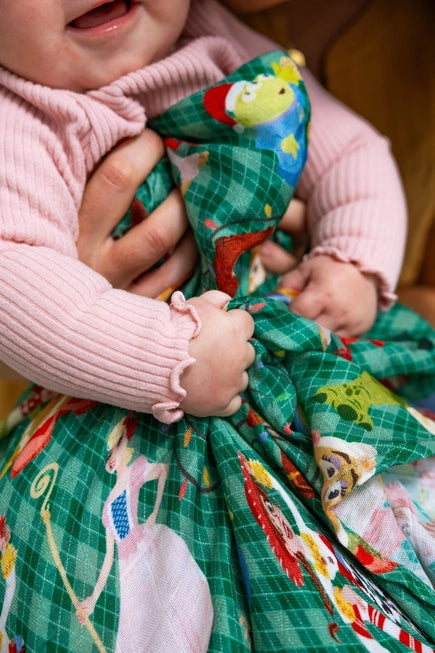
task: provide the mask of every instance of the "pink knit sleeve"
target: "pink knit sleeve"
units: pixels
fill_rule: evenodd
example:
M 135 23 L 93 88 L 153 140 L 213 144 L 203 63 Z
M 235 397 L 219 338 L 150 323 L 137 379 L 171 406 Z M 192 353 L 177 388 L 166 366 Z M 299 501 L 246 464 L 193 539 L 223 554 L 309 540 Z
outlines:
M 188 344 L 199 328 L 199 322 L 190 305 L 184 302 L 181 292 L 172 305 L 113 289 L 103 278 L 82 264 L 51 249 L 19 244 L 0 251 L 0 357 L 10 366 L 29 379 L 57 392 L 90 399 L 144 412 L 152 412 L 160 421 L 171 422 L 183 415 L 178 406 L 185 394 L 179 383 L 180 374 L 193 360 L 187 354 Z
M 185 395 L 179 381 L 184 368 L 193 362 L 188 353 L 189 341 L 198 333 L 199 321 L 193 309 L 179 293 L 175 296 L 172 305 L 113 289 L 105 279 L 78 261 L 74 242 L 77 231 L 77 208 L 80 198 L 74 179 L 77 170 L 66 171 L 68 165 L 60 147 L 45 134 L 43 122 L 36 120 L 20 121 L 20 113 L 16 108 L 12 115 L 0 116 L 0 358 L 27 378 L 51 390 L 145 412 L 151 412 L 161 421 L 170 422 L 181 417 L 180 402 Z M 2 101 L 0 113 L 7 103 Z
M 311 249 L 309 256 L 328 254 L 340 260 L 354 263 L 362 272 L 373 274 L 377 277 L 380 289 L 380 308 L 388 308 L 396 297 L 394 293 L 403 258 L 406 236 L 407 214 L 405 196 L 396 164 L 391 154 L 389 142 L 370 125 L 327 93 L 307 70 L 303 74 L 312 104 L 312 116 L 308 160 L 297 189 L 299 198 L 306 200 L 311 238 Z

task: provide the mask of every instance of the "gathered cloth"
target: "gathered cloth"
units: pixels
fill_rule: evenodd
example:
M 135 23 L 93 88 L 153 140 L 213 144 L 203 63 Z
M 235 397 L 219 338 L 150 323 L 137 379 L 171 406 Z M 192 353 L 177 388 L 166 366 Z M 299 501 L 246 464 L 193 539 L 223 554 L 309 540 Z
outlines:
M 75 652 L 298 651 L 434 651 L 435 505 L 435 420 L 413 406 L 435 389 L 435 332 L 420 316 L 397 304 L 381 314 L 364 339 L 344 339 L 313 322 L 291 313 L 292 289 L 275 291 L 277 281 L 262 269 L 256 249 L 267 238 L 285 239 L 276 226 L 291 198 L 306 158 L 310 109 L 305 86 L 292 60 L 282 52 L 272 52 L 248 62 L 219 83 L 179 101 L 151 124 L 165 139 L 167 154 L 140 189 L 127 215 L 116 231 L 117 237 L 159 204 L 174 184 L 180 187 L 202 258 L 197 271 L 181 288 L 186 298 L 216 287 L 234 296 L 229 305 L 249 311 L 255 322 L 254 344 L 256 355 L 240 410 L 230 418 L 196 418 L 186 415 L 172 424 L 161 423 L 151 415 L 57 394 L 32 385 L 1 427 L 0 504 L 0 650 Z
M 253 58 L 278 47 L 241 23 L 216 0 L 192 0 L 188 20 L 179 41 L 168 56 L 118 78 L 107 86 L 82 93 L 46 87 L 21 78 L 0 67 L 0 359 L 25 378 L 54 391 L 153 414 L 161 421 L 175 421 L 181 416 L 180 403 L 184 397 L 178 377 L 189 363 L 188 347 L 197 325 L 181 302 L 169 304 L 114 288 L 107 279 L 78 260 L 79 211 L 88 179 L 103 158 L 123 139 L 135 136 L 177 101 L 217 82 Z M 308 159 L 298 181 L 298 197 L 306 203 L 311 242 L 309 256 L 328 254 L 339 260 L 352 263 L 363 272 L 377 277 L 381 310 L 391 306 L 403 256 L 406 233 L 406 202 L 388 140 L 332 97 L 304 69 L 304 77 L 312 108 Z

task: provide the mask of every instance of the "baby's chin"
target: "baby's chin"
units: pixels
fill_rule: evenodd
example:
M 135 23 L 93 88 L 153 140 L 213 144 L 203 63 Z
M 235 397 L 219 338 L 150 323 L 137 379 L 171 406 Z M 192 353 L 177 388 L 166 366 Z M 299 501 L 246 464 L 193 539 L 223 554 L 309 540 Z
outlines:
M 147 52 L 140 52 L 125 56 L 114 57 L 112 62 L 108 59 L 93 64 L 92 68 L 78 70 L 76 76 L 70 75 L 70 79 L 61 76 L 59 79 L 59 84 L 46 84 L 58 88 L 62 88 L 81 93 L 99 89 L 105 87 L 122 78 L 160 61 L 170 54 L 174 49 L 173 45 L 169 51 L 164 51 L 151 54 Z
M 79 93 L 84 93 L 97 90 L 109 86 L 117 80 L 134 73 L 140 69 L 148 65 L 152 62 L 146 58 L 138 58 L 131 61 L 125 61 L 122 65 L 118 62 L 112 67 L 105 65 L 100 66 L 94 65 L 93 70 L 78 70 L 75 76 L 70 70 L 68 75 L 59 74 L 58 76 L 53 75 L 37 81 L 44 85 L 56 89 L 67 90 Z

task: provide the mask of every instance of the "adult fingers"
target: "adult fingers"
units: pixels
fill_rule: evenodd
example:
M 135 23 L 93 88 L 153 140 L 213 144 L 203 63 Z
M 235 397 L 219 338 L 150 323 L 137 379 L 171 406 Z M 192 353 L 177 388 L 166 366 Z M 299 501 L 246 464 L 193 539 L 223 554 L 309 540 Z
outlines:
M 151 130 L 146 129 L 137 137 L 123 141 L 102 161 L 91 177 L 86 187 L 79 215 L 79 237 L 77 245 L 81 261 L 88 256 L 88 252 L 97 246 L 109 236 L 112 230 L 126 212 L 139 185 L 147 176 L 163 155 L 164 147 L 160 137 Z
M 126 287 L 161 259 L 172 252 L 187 230 L 188 224 L 183 201 L 178 190 L 174 189 L 164 201 L 144 220 L 135 226 L 121 238 L 115 241 L 111 241 L 111 257 L 107 261 L 111 268 L 116 271 L 118 284 L 122 287 Z
M 198 251 L 192 232 L 187 232 L 175 249 L 163 263 L 154 269 L 141 275 L 133 281 L 127 289 L 135 294 L 167 300 L 172 292 L 193 273 L 198 259 Z

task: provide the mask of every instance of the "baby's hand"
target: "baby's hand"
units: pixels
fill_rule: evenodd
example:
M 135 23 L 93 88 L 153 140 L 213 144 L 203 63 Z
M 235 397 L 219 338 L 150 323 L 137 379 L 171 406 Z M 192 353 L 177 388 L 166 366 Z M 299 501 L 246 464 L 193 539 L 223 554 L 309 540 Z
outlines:
M 214 416 L 228 416 L 236 412 L 241 404 L 240 392 L 247 388 L 248 376 L 246 370 L 254 360 L 255 354 L 253 346 L 248 341 L 253 336 L 254 324 L 251 316 L 245 311 L 237 309 L 228 311 L 223 310 L 231 296 L 219 291 L 210 291 L 187 301 L 193 305 L 202 323 L 200 332 L 189 344 L 189 354 L 197 360 L 184 371 L 180 380 L 182 387 L 188 392 L 180 407 L 186 412 L 199 417 Z
M 338 261 L 329 256 L 320 255 L 304 261 L 291 271 L 283 275 L 279 285 L 283 287 L 301 290 L 300 294 L 294 299 L 291 305 L 291 310 L 296 314 L 312 319 L 341 336 L 350 337 L 357 337 L 366 332 L 372 325 L 376 317 L 378 302 L 378 289 L 375 277 L 361 273 L 355 265 Z

